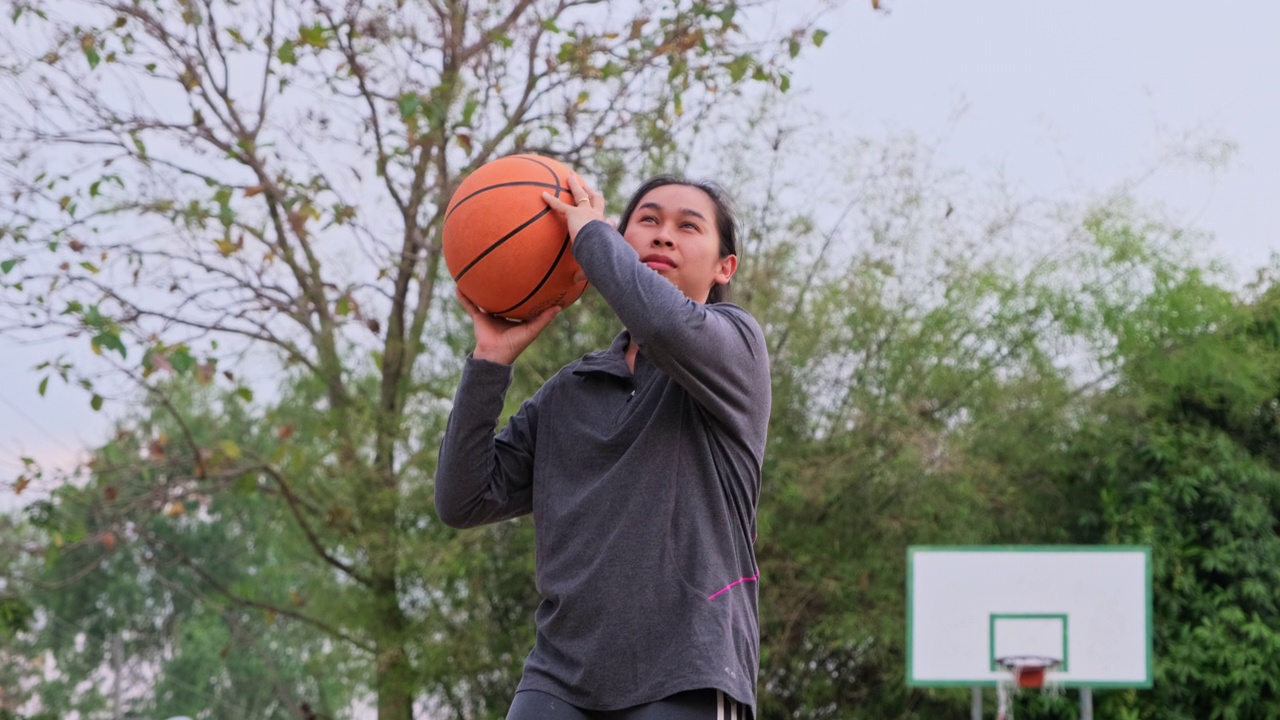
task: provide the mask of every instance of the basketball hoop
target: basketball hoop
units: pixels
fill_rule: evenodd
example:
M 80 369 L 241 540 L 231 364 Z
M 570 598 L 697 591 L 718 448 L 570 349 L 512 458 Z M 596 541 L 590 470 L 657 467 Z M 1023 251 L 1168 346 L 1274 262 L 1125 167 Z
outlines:
M 1016 685 L 1021 688 L 1040 688 L 1044 686 L 1046 673 L 1055 669 L 1061 664 L 1059 659 L 1042 656 L 1011 656 L 998 658 L 997 663 L 1013 675 Z
M 997 658 L 996 662 L 1011 674 L 1012 682 L 1003 681 L 998 684 L 998 697 L 997 720 L 1013 720 L 1011 696 L 1022 688 L 1038 689 L 1046 687 L 1046 675 L 1061 665 L 1060 659 L 1045 656 L 1023 655 Z M 1049 682 L 1050 691 L 1060 691 L 1060 685 Z

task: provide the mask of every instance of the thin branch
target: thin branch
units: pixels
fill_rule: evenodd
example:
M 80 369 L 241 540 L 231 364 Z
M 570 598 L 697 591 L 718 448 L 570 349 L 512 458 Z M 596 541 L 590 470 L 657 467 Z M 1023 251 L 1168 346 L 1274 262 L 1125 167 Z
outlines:
M 807 272 L 787 321 L 774 347 L 770 351 L 770 356 L 780 356 L 793 327 L 804 307 L 805 300 L 816 279 L 826 255 L 835 239 L 841 226 L 848 216 L 862 199 L 861 194 L 848 202 L 840 215 L 824 235 L 822 244 Z
M 104 551 L 91 561 L 72 575 L 57 582 L 46 582 L 32 578 L 28 580 L 34 585 L 44 590 L 56 590 L 65 588 L 78 582 L 98 568 L 111 553 L 108 551 Z
M 367 73 L 355 47 L 357 28 L 351 22 L 346 35 L 336 32 L 339 47 L 348 63 L 351 73 L 356 79 L 360 97 L 366 103 L 369 113 L 367 117 L 377 150 L 377 168 L 383 177 L 385 188 L 393 201 L 403 212 L 408 205 L 393 182 L 390 173 L 386 172 L 390 155 L 386 147 L 386 133 L 382 127 L 378 107 L 375 101 L 376 94 L 370 89 Z M 334 19 L 328 8 L 319 8 L 335 31 L 343 24 Z
M 506 16 L 499 22 L 482 33 L 475 43 L 469 46 L 462 46 L 456 56 L 456 62 L 459 67 L 467 65 L 475 55 L 494 46 L 496 39 L 507 34 L 507 32 L 533 4 L 533 0 L 519 0 Z M 465 31 L 466 18 L 462 17 L 460 22 L 454 21 L 455 32 Z M 564 9 L 564 3 L 554 14 L 558 16 Z M 461 44 L 461 36 L 456 43 Z
M 321 542 L 303 515 L 298 505 L 298 499 L 281 473 L 268 464 L 264 463 L 254 468 L 248 468 L 260 470 L 273 478 L 279 486 L 290 510 L 314 551 L 330 565 L 342 572 L 366 587 L 372 587 L 372 581 L 368 578 L 355 570 L 353 566 L 331 555 Z
M 157 540 L 154 536 L 146 534 L 149 544 L 157 550 L 164 549 L 174 553 L 176 562 L 191 570 L 222 596 L 231 602 L 243 606 L 263 610 L 294 619 L 317 628 L 334 637 L 341 639 L 370 654 L 375 652 L 374 647 L 322 621 L 291 609 L 244 597 L 235 593 L 224 584 L 197 564 L 186 552 L 176 545 Z

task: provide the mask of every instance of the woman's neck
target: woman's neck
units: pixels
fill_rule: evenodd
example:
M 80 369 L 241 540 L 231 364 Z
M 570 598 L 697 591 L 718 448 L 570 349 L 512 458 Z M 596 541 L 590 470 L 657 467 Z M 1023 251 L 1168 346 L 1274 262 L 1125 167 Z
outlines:
M 635 368 L 635 359 L 640 347 L 633 341 L 631 341 L 628 346 L 625 353 L 625 357 L 628 367 L 634 376 Z

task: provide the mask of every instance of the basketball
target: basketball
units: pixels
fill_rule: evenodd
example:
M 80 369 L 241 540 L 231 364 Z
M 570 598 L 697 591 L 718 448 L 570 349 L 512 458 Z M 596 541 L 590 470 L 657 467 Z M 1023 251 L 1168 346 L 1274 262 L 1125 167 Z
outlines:
M 482 165 L 463 181 L 448 202 L 442 233 L 443 252 L 447 268 L 463 294 L 486 312 L 522 322 L 553 306 L 567 307 L 581 295 L 587 283 L 573 280 L 579 268 L 570 251 L 570 241 L 563 217 L 550 209 L 540 195 L 545 191 L 572 205 L 573 199 L 568 183 L 571 172 L 565 165 L 549 158 L 531 154 L 505 156 Z

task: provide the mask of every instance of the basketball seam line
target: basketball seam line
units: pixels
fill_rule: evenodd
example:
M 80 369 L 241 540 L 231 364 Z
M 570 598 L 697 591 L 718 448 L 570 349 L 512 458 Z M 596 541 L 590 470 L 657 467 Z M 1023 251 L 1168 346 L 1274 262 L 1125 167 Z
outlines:
M 487 186 L 476 191 L 459 200 L 446 214 L 445 218 L 446 222 L 450 216 L 462 205 L 467 201 L 479 195 L 492 190 L 503 188 L 523 186 L 530 186 L 547 188 L 556 190 L 557 197 L 561 191 L 570 189 L 565 186 L 560 185 L 557 177 L 555 183 L 522 180 L 496 184 Z
M 513 156 L 518 158 L 532 162 L 549 172 L 556 184 L 552 185 L 530 181 L 516 181 L 482 188 L 464 198 L 446 213 L 446 223 L 448 218 L 455 210 L 469 199 L 493 188 L 502 187 L 527 186 L 554 187 L 558 198 L 560 190 L 569 188 L 560 186 L 559 177 L 553 168 L 537 159 L 521 156 Z M 491 245 L 463 268 L 454 279 L 456 283 L 473 267 L 481 260 L 512 237 L 547 213 L 548 207 L 525 223 L 515 229 L 510 233 Z M 564 254 L 562 245 L 561 254 Z
M 526 302 L 542 289 L 559 264 L 570 244 L 570 240 L 568 235 L 566 235 L 558 254 L 540 281 L 528 295 L 517 303 L 509 308 L 497 311 L 493 314 L 501 314 L 509 312 L 513 310 Z
M 476 257 L 461 270 L 455 278 L 455 282 L 460 281 L 466 274 L 471 269 L 479 262 L 493 252 L 507 241 L 538 220 L 550 212 L 550 208 L 548 206 L 530 219 L 513 230 L 509 233 L 493 243 Z
M 541 187 L 553 189 L 558 198 L 561 191 L 568 191 L 567 181 L 562 187 L 559 176 L 553 168 L 537 158 L 523 156 L 513 156 L 531 162 L 547 170 L 555 184 L 533 181 L 516 181 L 488 186 L 480 189 L 463 198 L 446 212 L 445 221 L 465 202 L 483 193 L 496 188 L 526 186 Z M 455 278 L 455 282 L 460 281 L 467 272 L 483 259 L 507 241 L 549 212 L 551 207 L 547 207 L 532 218 L 492 244 L 465 266 Z M 507 313 L 525 303 L 543 288 L 559 264 L 571 242 L 570 236 L 566 234 L 556 257 L 542 278 L 527 296 L 511 307 L 494 313 L 499 314 Z
M 457 204 L 447 210 L 445 220 L 460 206 L 468 200 L 482 193 L 494 188 L 503 187 L 523 186 L 528 185 L 554 188 L 558 197 L 561 190 L 570 190 L 567 183 L 562 187 L 560 183 L 560 179 L 554 168 L 539 159 L 525 155 L 516 155 L 509 157 L 531 162 L 541 167 L 549 173 L 555 185 L 553 185 L 531 181 L 517 181 L 484 187 L 459 200 Z

